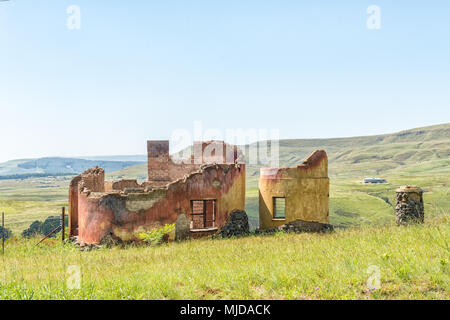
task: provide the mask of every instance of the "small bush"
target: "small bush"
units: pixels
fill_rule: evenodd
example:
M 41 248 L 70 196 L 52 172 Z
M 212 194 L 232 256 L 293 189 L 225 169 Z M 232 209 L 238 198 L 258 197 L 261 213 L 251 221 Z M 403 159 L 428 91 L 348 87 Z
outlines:
M 22 236 L 26 238 L 32 237 L 37 235 L 42 236 L 44 236 L 48 234 L 61 224 L 61 221 L 59 216 L 51 216 L 46 218 L 44 222 L 39 221 L 37 220 L 32 223 L 29 228 L 25 230 L 22 232 Z M 65 219 L 65 226 L 68 227 L 68 219 Z M 49 237 L 55 237 L 55 233 Z
M 38 235 L 42 234 L 42 222 L 41 222 L 37 220 L 32 223 L 31 223 L 30 227 L 22 232 L 22 236 L 26 238 L 29 238 Z
M 170 233 L 171 232 L 175 229 L 175 224 L 166 224 L 164 227 L 156 228 L 152 230 L 145 232 L 139 233 L 137 237 L 150 245 L 157 245 L 161 244 L 165 235 Z
M 13 235 L 11 230 L 7 228 L 2 228 L 0 225 L 0 240 L 4 237 L 6 239 L 13 237 L 11 236 Z

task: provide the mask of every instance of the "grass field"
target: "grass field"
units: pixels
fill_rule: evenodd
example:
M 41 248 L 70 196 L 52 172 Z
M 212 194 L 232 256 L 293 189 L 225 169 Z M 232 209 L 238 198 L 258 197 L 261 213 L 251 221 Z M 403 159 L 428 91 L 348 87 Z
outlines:
M 449 216 L 447 212 L 437 219 L 427 220 L 425 225 L 402 227 L 390 225 L 371 227 L 357 227 L 337 231 L 331 234 L 279 234 L 223 240 L 198 240 L 152 247 L 134 247 L 105 249 L 83 252 L 71 244 L 62 245 L 58 240 L 50 240 L 36 247 L 35 240 L 12 239 L 7 242 L 6 254 L 0 261 L 0 269 L 5 272 L 0 279 L 0 299 L 335 299 L 450 299 L 450 250 L 448 240 L 450 236 Z M 369 266 L 379 266 L 381 286 L 378 290 L 369 290 L 366 285 L 370 272 Z M 81 289 L 69 289 L 68 282 L 73 274 L 67 271 L 69 266 L 79 266 L 81 273 Z
M 65 177 L 32 178 L 26 179 L 4 180 L 0 180 L 0 212 L 5 212 L 5 226 L 13 231 L 14 235 L 19 235 L 23 230 L 27 229 L 32 222 L 36 220 L 44 220 L 49 216 L 60 215 L 62 206 L 67 206 L 68 198 L 68 185 L 71 178 L 66 176 Z

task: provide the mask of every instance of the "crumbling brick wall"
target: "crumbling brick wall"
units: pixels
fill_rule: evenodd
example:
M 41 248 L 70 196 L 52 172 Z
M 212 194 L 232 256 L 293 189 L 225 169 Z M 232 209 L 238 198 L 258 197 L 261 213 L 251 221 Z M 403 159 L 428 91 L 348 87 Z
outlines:
M 147 141 L 148 161 L 148 181 L 139 184 L 135 178 L 111 182 L 104 182 L 104 171 L 98 168 L 87 170 L 72 180 L 69 193 L 71 224 L 69 231 L 71 236 L 78 235 L 80 242 L 99 243 L 103 237 L 112 235 L 125 241 L 135 239 L 136 232 L 149 229 L 168 223 L 174 223 L 180 214 L 185 214 L 192 219 L 191 201 L 214 199 L 216 216 L 213 229 L 225 223 L 230 212 L 236 209 L 245 210 L 245 163 L 236 163 L 239 155 L 237 147 L 226 144 L 222 141 L 215 141 L 196 143 L 196 148 L 201 149 L 200 160 L 194 161 L 194 153 L 189 164 L 176 162 L 169 156 L 169 141 Z M 195 237 L 204 235 L 203 231 L 216 232 L 203 227 Z M 208 215 L 214 211 L 207 208 Z M 207 221 L 211 220 L 212 216 L 206 216 Z M 210 162 L 217 162 L 217 164 L 207 164 Z
M 69 229 L 68 227 L 69 236 L 78 236 L 78 203 L 79 189 L 79 185 L 82 179 L 82 175 L 77 175 L 79 176 L 74 177 L 70 183 L 69 186 Z
M 163 186 L 136 190 L 115 191 L 102 193 L 92 193 L 86 189 L 80 190 L 78 198 L 78 241 L 86 243 L 100 243 L 105 236 L 113 236 L 125 241 L 136 240 L 137 233 L 157 227 L 175 222 L 179 214 L 185 214 L 192 220 L 191 200 L 214 199 L 217 205 L 216 209 L 215 226 L 219 228 L 226 223 L 230 213 L 236 209 L 245 210 L 245 164 L 223 164 L 221 165 L 204 165 L 201 170 L 189 174 L 185 179 L 181 179 Z M 202 232 L 196 232 L 195 237 L 206 234 Z M 204 230 L 210 233 L 216 231 L 209 229 Z
M 169 140 L 163 140 L 161 141 L 147 141 L 148 163 L 148 181 L 153 183 L 153 185 L 164 185 L 170 182 L 169 171 Z
M 78 236 L 79 216 L 79 197 L 80 193 L 84 190 L 89 190 L 89 192 L 105 192 L 105 173 L 103 169 L 97 167 L 97 168 L 88 169 L 81 174 L 73 178 L 69 185 L 69 230 L 69 236 Z
M 169 154 L 169 140 L 162 141 L 147 141 L 148 159 L 148 179 L 149 185 L 157 186 L 161 186 L 184 177 L 185 176 L 200 169 L 203 164 L 210 164 L 214 163 L 223 164 L 232 164 L 236 162 L 241 154 L 236 146 L 219 141 L 194 142 L 193 153 L 189 159 L 173 159 Z
M 114 181 L 105 181 L 105 192 L 115 190 L 123 190 L 126 188 L 139 188 L 143 186 L 139 184 L 136 179 L 122 179 L 124 180 Z
M 174 181 L 184 177 L 185 176 L 200 169 L 202 165 L 202 164 L 187 163 L 181 162 L 175 162 L 171 159 L 170 158 L 169 165 L 169 175 L 170 181 Z
M 194 158 L 200 163 L 235 163 L 237 156 L 237 147 L 229 144 L 227 144 L 222 141 L 211 141 L 203 142 L 199 141 L 194 143 Z
M 104 186 L 105 178 L 105 173 L 103 169 L 96 167 L 98 168 L 93 168 L 87 170 L 81 174 L 82 182 L 83 182 L 82 186 L 92 192 L 104 192 L 105 190 L 105 184 Z

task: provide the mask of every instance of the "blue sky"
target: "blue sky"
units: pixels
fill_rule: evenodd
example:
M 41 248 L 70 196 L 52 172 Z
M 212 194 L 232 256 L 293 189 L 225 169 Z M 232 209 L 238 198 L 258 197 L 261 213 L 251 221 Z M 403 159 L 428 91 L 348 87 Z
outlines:
M 178 0 L 151 1 L 11 0 L 0 4 L 0 161 L 25 157 L 145 154 L 147 139 L 168 139 L 176 128 L 192 130 L 194 121 L 201 120 L 204 128 L 231 129 L 238 128 L 279 129 L 281 138 L 316 138 L 379 134 L 416 127 L 450 122 L 450 1 L 350 1 Z M 78 5 L 81 10 L 81 30 L 69 30 L 66 25 L 68 5 Z M 366 27 L 367 9 L 372 4 L 381 8 L 381 30 L 370 30 Z

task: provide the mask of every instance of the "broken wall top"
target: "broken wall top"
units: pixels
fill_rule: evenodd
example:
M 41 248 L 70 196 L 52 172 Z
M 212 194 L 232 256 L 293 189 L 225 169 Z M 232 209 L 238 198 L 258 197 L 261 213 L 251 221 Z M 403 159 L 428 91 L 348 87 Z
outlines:
M 149 140 L 147 143 L 148 159 L 159 158 L 167 158 L 168 161 L 172 161 L 175 164 L 179 164 L 182 162 L 185 164 L 200 164 L 223 163 L 234 163 L 238 162 L 245 163 L 243 153 L 237 146 L 216 140 L 204 141 L 195 141 L 192 148 L 190 157 L 185 159 L 170 155 L 170 151 L 169 140 Z
M 81 175 L 73 179 L 79 183 L 79 192 L 83 192 L 89 197 L 98 198 L 107 195 L 114 195 L 125 196 L 135 194 L 158 194 L 166 191 L 170 189 L 189 182 L 193 178 L 198 175 L 206 174 L 211 171 L 217 171 L 222 170 L 226 174 L 229 170 L 234 169 L 240 170 L 245 168 L 245 164 L 203 164 L 198 170 L 191 172 L 176 180 L 172 181 L 165 185 L 159 186 L 154 186 L 147 182 L 140 183 L 139 185 L 135 179 L 127 179 L 115 181 L 104 181 L 104 175 L 97 175 L 91 171 L 86 171 Z M 95 184 L 91 181 L 95 178 Z M 99 184 L 104 188 L 98 188 Z M 107 186 L 105 191 L 105 186 Z
M 295 167 L 273 168 L 260 168 L 260 179 L 288 179 L 311 178 L 328 178 L 328 160 L 326 152 L 323 150 L 315 150 L 311 155 L 306 158 L 303 162 Z

